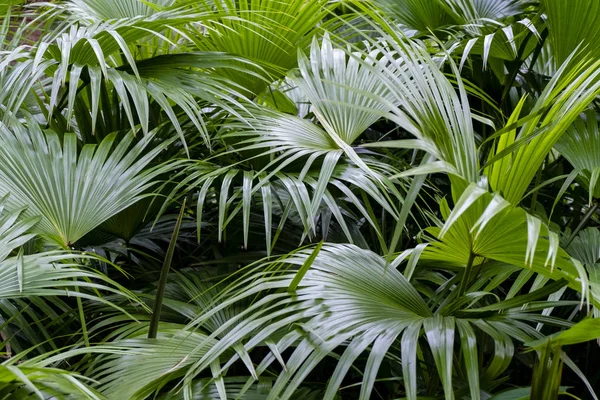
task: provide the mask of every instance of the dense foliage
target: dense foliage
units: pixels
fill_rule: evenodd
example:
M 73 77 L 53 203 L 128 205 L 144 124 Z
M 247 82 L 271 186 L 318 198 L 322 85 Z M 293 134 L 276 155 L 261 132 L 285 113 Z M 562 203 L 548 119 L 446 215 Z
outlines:
M 597 398 L 600 317 L 600 2 L 593 0 L 59 0 L 46 3 L 12 0 L 0 6 L 0 331 L 3 359 L 0 365 L 0 399 L 505 399 Z

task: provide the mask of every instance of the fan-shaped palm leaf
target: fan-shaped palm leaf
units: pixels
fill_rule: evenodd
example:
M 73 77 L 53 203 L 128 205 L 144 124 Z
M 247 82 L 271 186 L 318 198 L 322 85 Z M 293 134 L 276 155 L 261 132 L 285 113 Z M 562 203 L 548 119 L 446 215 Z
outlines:
M 473 367 L 478 364 L 475 329 L 496 340 L 496 353 L 489 367 L 482 375 L 483 379 L 493 379 L 506 368 L 513 351 L 512 338 L 522 341 L 540 335 L 532 328 L 519 322 L 511 323 L 513 317 L 495 313 L 497 319 L 480 319 L 482 314 L 456 313 L 458 317 L 431 310 L 413 286 L 397 269 L 389 267 L 385 258 L 349 245 L 326 245 L 318 252 L 305 250 L 261 266 L 249 272 L 214 302 L 223 302 L 205 315 L 197 318 L 193 325 L 201 325 L 211 314 L 242 299 L 251 298 L 264 291 L 271 291 L 242 313 L 223 324 L 212 336 L 217 337 L 235 325 L 235 329 L 223 336 L 188 372 L 185 382 L 190 383 L 195 375 L 219 357 L 222 352 L 236 344 L 249 350 L 269 339 L 276 339 L 275 346 L 277 353 L 268 355 L 255 369 L 259 375 L 286 350 L 294 348 L 267 399 L 289 399 L 316 365 L 340 346 L 346 347 L 331 377 L 324 399 L 334 398 L 345 375 L 359 356 L 365 351 L 369 353 L 363 375 L 360 398 L 369 399 L 381 364 L 398 349 L 401 349 L 405 390 L 408 399 L 416 399 L 417 353 L 424 350 L 417 340 L 421 337 L 427 342 L 442 382 L 446 400 L 454 398 L 452 378 L 454 338 L 461 337 L 464 361 L 468 372 L 471 398 L 479 398 L 479 372 Z M 493 310 L 519 309 L 531 296 L 507 304 L 498 303 Z M 290 324 L 296 324 L 297 328 L 289 330 Z M 222 368 L 230 365 L 236 356 Z M 467 314 L 475 318 L 464 318 Z
M 143 400 L 172 380 L 183 375 L 188 367 L 198 358 L 202 356 L 216 342 L 202 334 L 185 332 L 182 326 L 174 324 L 164 324 L 159 329 L 157 339 L 147 339 L 148 325 L 141 326 L 137 324 L 137 328 L 134 333 L 123 339 L 83 349 L 70 350 L 51 357 L 38 357 L 30 362 L 43 366 L 52 365 L 67 358 L 81 354 L 99 354 L 89 366 L 87 374 L 97 381 L 96 388 L 109 399 L 136 399 Z M 24 366 L 29 364 L 25 361 Z
M 78 153 L 76 135 L 67 132 L 62 142 L 54 132 L 42 133 L 32 122 L 29 133 L 23 129 L 17 133 L 4 129 L 0 142 L 0 194 L 11 194 L 6 203 L 13 208 L 27 207 L 23 214 L 27 216 L 42 216 L 34 230 L 61 246 L 69 246 L 106 220 L 144 197 L 159 175 L 169 171 L 170 167 L 166 166 L 147 168 L 155 156 L 171 142 L 167 141 L 147 151 L 144 150 L 152 142 L 152 136 L 145 137 L 132 147 L 133 135 L 125 135 L 115 147 L 116 134 L 109 135 L 99 146 L 87 145 Z
M 375 3 L 383 10 L 408 28 L 420 32 L 424 32 L 429 29 L 434 30 L 441 27 L 453 24 L 454 20 L 441 3 L 436 0 L 432 1 L 412 0 L 400 2 L 393 0 L 379 0 Z
M 390 108 L 391 98 L 385 84 L 376 79 L 372 71 L 373 63 L 378 64 L 375 53 L 360 61 L 368 65 L 361 65 L 355 53 L 348 61 L 345 52 L 333 47 L 327 34 L 321 47 L 316 39 L 312 42 L 310 61 L 300 53 L 299 73 L 293 79 L 299 88 L 312 104 L 312 109 L 323 128 L 303 119 L 264 108 L 252 110 L 252 115 L 244 121 L 250 123 L 251 129 L 239 122 L 226 125 L 232 132 L 226 134 L 225 137 L 251 136 L 251 138 L 240 143 L 239 150 L 268 149 L 269 154 L 279 152 L 279 156 L 270 165 L 280 164 L 279 168 L 300 157 L 311 156 L 306 171 L 318 156 L 324 156 L 323 176 L 319 181 L 316 198 L 320 198 L 331 171 L 343 153 L 356 165 L 370 174 L 369 168 L 350 146 L 367 128 L 383 116 Z
M 88 19 L 99 20 L 112 20 L 157 15 L 161 9 L 168 7 L 174 4 L 176 0 L 154 0 L 150 1 L 128 0 L 122 0 L 118 1 L 110 0 L 67 0 L 65 6 L 74 14 Z
M 310 59 L 299 52 L 299 72 L 291 77 L 293 81 L 312 104 L 312 110 L 321 124 L 337 144 L 340 138 L 344 143 L 351 144 L 369 127 L 387 113 L 394 104 L 395 98 L 383 82 L 375 77 L 373 65 L 380 64 L 383 68 L 388 62 L 385 57 L 379 59 L 377 50 L 366 56 L 358 52 L 348 55 L 342 49 L 334 48 L 328 34 L 324 35 L 321 46 L 315 37 L 311 46 Z
M 65 399 L 71 399 L 102 400 L 106 398 L 90 387 L 90 379 L 78 374 L 56 368 L 40 367 L 33 364 L 26 366 L 16 364 L 12 359 L 0 365 L 0 395 L 4 398 L 9 398 L 27 400 L 42 400 L 50 398 L 60 400 Z
M 559 246 L 559 236 L 546 227 L 542 231 L 542 221 L 526 213 L 523 209 L 514 207 L 500 196 L 491 194 L 473 184 L 466 188 L 458 200 L 452 213 L 447 207 L 447 203 L 442 203 L 442 212 L 447 217 L 443 228 L 430 228 L 429 231 L 440 241 L 433 241 L 423 252 L 422 258 L 452 263 L 460 267 L 466 267 L 463 278 L 467 284 L 471 279 L 472 267 L 488 260 L 495 260 L 523 268 L 527 268 L 554 280 L 565 279 L 572 288 L 582 293 L 582 302 L 588 298 L 589 282 L 582 264 L 571 258 Z
M 524 105 L 525 97 L 520 102 L 509 119 L 507 126 L 491 138 L 498 138 L 485 171 L 493 190 L 503 193 L 504 198 L 513 204 L 518 204 L 539 168 L 554 145 L 568 128 L 589 105 L 600 91 L 600 62 L 577 61 L 569 59 L 562 66 L 546 87 L 534 106 L 529 112 L 530 116 L 517 133 L 516 127 Z
M 207 31 L 206 37 L 200 38 L 195 42 L 200 50 L 223 52 L 240 56 L 264 68 L 272 82 L 281 78 L 291 69 L 296 66 L 298 48 L 305 48 L 310 42 L 312 36 L 315 32 L 314 28 L 320 24 L 328 12 L 326 0 L 248 0 L 238 1 L 227 0 L 216 2 L 207 1 L 195 2 L 203 9 L 215 7 L 221 14 L 236 16 L 206 24 L 202 29 Z M 249 74 L 223 70 L 218 72 L 240 85 L 253 95 L 259 95 L 270 83 Z M 190 37 L 199 36 L 193 32 L 190 32 Z M 261 72 L 255 68 L 254 72 Z
M 425 33 L 447 27 L 451 25 L 464 25 L 481 23 L 486 20 L 495 22 L 503 18 L 517 14 L 522 10 L 522 4 L 517 0 L 412 0 L 405 1 L 384 0 L 376 0 L 375 3 L 379 5 L 381 9 L 406 27 L 421 33 Z
M 2 312 L 8 323 L 14 319 L 18 325 L 27 325 L 26 321 L 20 320 L 19 315 L 22 311 L 29 315 L 33 312 L 27 309 L 32 305 L 46 313 L 48 318 L 53 318 L 57 312 L 51 307 L 65 307 L 65 304 L 52 297 L 58 296 L 82 298 L 101 303 L 118 310 L 123 311 L 118 305 L 102 297 L 101 292 L 108 292 L 135 301 L 136 297 L 127 289 L 101 274 L 81 266 L 81 262 L 94 257 L 86 255 L 80 255 L 59 251 L 52 251 L 25 255 L 21 249 L 17 255 L 8 256 L 13 251 L 32 239 L 33 235 L 27 233 L 35 224 L 39 218 L 22 218 L 22 212 L 8 212 L 4 210 L 8 203 L 5 197 L 0 204 L 0 246 L 3 250 L 0 254 L 0 296 Z M 67 383 L 77 384 L 76 379 L 66 376 L 63 381 L 61 377 L 56 378 L 56 385 L 64 387 Z M 52 371 L 37 371 L 33 368 L 32 373 L 43 381 L 52 376 Z M 37 325 L 34 329 L 55 347 L 45 327 Z M 18 369 L 9 368 L 8 375 L 14 374 L 19 379 L 23 378 Z M 3 336 L 4 339 L 10 346 L 17 338 Z M 24 308 L 20 311 L 10 306 L 14 303 Z M 51 382 L 44 382 L 48 390 L 52 389 Z M 29 334 L 30 328 L 26 326 L 22 331 Z M 50 297 L 48 304 L 43 301 L 43 297 Z M 34 340 L 36 333 L 27 339 Z M 28 303 L 18 299 L 29 299 Z M 14 382 L 13 376 L 7 382 Z M 11 330 L 2 328 L 4 333 Z M 24 379 L 23 383 L 30 386 Z M 11 385 L 10 390 L 16 389 Z M 18 350 L 20 346 L 14 346 Z
M 77 268 L 76 259 L 84 259 L 90 256 L 75 255 L 59 251 L 55 251 L 25 255 L 21 250 L 18 255 L 8 256 L 15 250 L 33 238 L 33 234 L 28 233 L 35 225 L 40 218 L 26 216 L 24 211 L 6 211 L 6 207 L 10 207 L 11 203 L 5 196 L 0 203 L 0 274 L 1 278 L 0 289 L 0 298 L 8 299 L 31 296 L 52 296 L 73 295 L 93 299 L 97 297 L 85 293 L 69 292 L 70 288 L 76 287 L 107 290 L 118 294 L 120 290 L 125 295 L 133 298 L 131 292 L 107 278 L 95 272 Z M 86 278 L 93 281 L 85 282 Z M 74 280 L 80 278 L 84 281 Z
M 596 113 L 590 110 L 585 115 L 585 119 L 579 118 L 575 122 L 560 139 L 554 147 L 571 163 L 578 173 L 578 177 L 588 190 L 589 194 L 589 203 L 591 204 L 593 198 L 600 198 L 600 187 L 596 184 L 600 174 L 600 132 Z
M 549 34 L 549 42 L 556 65 L 560 65 L 565 61 L 570 58 L 573 51 L 577 48 L 583 50 L 576 55 L 581 59 L 596 59 L 598 55 L 598 45 L 600 42 L 600 18 L 597 10 L 600 10 L 600 4 L 592 0 L 580 0 L 570 1 L 568 4 L 559 0 L 544 0 L 540 2 L 543 9 L 547 16 L 547 23 Z M 580 29 L 573 29 L 576 25 Z
M 415 148 L 424 150 L 441 160 L 442 171 L 460 176 L 469 181 L 476 182 L 479 176 L 478 169 L 479 163 L 475 146 L 475 137 L 472 118 L 466 92 L 458 76 L 458 93 L 448 79 L 440 70 L 437 64 L 430 56 L 423 44 L 409 41 L 391 27 L 387 27 L 391 34 L 381 32 L 385 39 L 384 43 L 371 43 L 388 60 L 387 64 L 379 63 L 376 76 L 384 83 L 392 96 L 394 96 L 399 107 L 393 109 L 388 118 L 415 136 L 419 140 L 391 141 L 378 143 L 370 146 L 385 147 Z M 428 173 L 432 171 L 419 172 L 416 168 L 413 174 Z M 427 165 L 425 169 L 430 169 L 432 165 Z

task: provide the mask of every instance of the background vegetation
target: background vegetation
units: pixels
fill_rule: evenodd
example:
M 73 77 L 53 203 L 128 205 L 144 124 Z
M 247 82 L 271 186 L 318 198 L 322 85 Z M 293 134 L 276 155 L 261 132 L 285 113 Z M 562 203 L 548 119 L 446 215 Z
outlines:
M 0 331 L 3 361 L 0 365 L 0 399 L 530 399 L 597 398 L 600 325 L 600 240 L 598 207 L 600 199 L 600 2 L 593 0 L 65 0 L 46 3 L 11 1 L 0 4 Z

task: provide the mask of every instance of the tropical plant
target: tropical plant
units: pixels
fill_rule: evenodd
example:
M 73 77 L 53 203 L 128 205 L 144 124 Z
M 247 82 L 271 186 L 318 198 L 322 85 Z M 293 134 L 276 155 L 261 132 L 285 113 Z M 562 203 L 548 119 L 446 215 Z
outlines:
M 57 0 L 46 2 L 10 1 L 0 4 L 0 344 L 0 398 L 13 399 L 520 399 L 597 398 L 600 291 L 600 128 L 599 14 L 596 0 Z

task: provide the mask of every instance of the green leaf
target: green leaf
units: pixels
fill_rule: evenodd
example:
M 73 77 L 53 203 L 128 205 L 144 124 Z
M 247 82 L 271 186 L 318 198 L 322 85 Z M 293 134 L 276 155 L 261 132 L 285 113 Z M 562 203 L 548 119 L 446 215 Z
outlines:
M 158 176 L 170 170 L 173 166 L 165 165 L 147 168 L 150 163 L 171 141 L 167 141 L 149 150 L 144 149 L 150 144 L 152 136 L 147 136 L 132 146 L 133 135 L 127 134 L 115 145 L 117 134 L 106 136 L 99 146 L 85 145 L 79 153 L 77 146 L 77 137 L 71 133 L 66 133 L 62 142 L 54 132 L 43 133 L 32 126 L 30 132 L 23 131 L 13 132 L 4 130 L 0 140 L 0 191 L 2 195 L 10 194 L 6 204 L 13 209 L 26 208 L 23 215 L 29 217 L 40 216 L 42 220 L 35 226 L 35 231 L 60 246 L 68 247 L 100 224 L 148 195 L 148 190 L 155 185 Z
M 550 342 L 553 346 L 562 346 L 583 343 L 600 338 L 600 320 L 593 318 L 588 318 L 576 324 L 570 328 L 542 339 L 526 343 L 526 345 L 533 348 L 539 348 L 545 345 Z
M 314 261 L 318 255 L 322 247 L 324 242 L 320 241 L 303 264 L 296 274 L 296 275 L 290 284 L 288 288 L 288 292 L 295 292 L 298 286 L 307 272 L 311 267 Z

